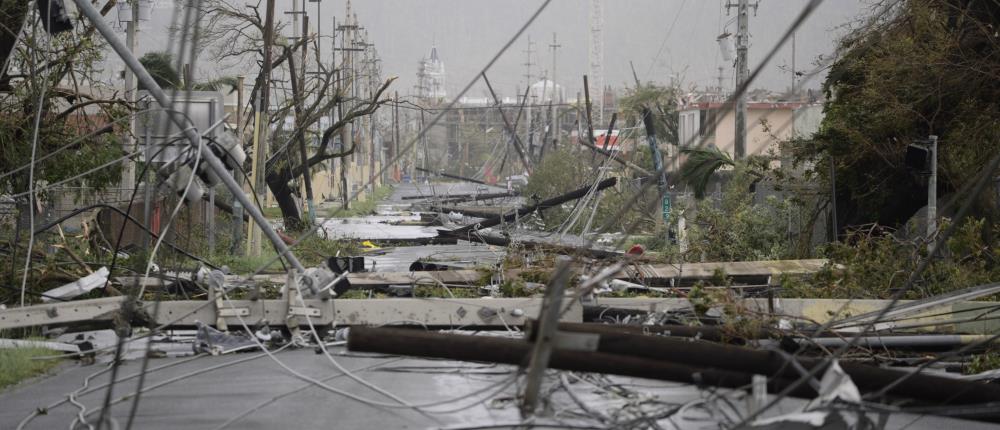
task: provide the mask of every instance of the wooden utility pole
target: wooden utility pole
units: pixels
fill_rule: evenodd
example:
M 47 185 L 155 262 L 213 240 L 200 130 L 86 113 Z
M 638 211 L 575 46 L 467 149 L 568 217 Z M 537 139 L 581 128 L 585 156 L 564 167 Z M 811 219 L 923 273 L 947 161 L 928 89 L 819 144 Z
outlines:
M 264 46 L 262 72 L 260 78 L 261 95 L 257 98 L 261 102 L 256 106 L 255 121 L 255 137 L 253 175 L 253 180 L 258 199 L 265 207 L 267 203 L 267 191 L 264 171 L 268 154 L 269 122 L 269 104 L 270 82 L 272 58 L 271 51 L 273 39 L 275 0 L 267 0 L 267 8 L 264 26 Z M 251 234 L 248 243 L 248 254 L 254 256 L 261 256 L 261 229 L 254 223 L 250 223 Z
M 243 207 L 238 199 L 234 199 L 233 204 L 232 222 L 233 226 L 232 230 L 233 240 L 231 251 L 234 255 L 244 255 L 244 249 L 242 245 L 244 233 L 243 214 Z M 236 130 L 237 136 L 237 144 L 242 148 L 244 144 L 244 131 L 245 121 L 243 108 L 244 100 L 244 92 L 245 76 L 241 75 L 237 77 L 237 95 L 236 116 L 237 126 Z M 245 178 L 242 172 L 234 171 L 234 178 L 238 184 L 244 187 Z
M 395 164 L 394 171 L 398 172 L 400 171 L 399 162 L 401 155 L 399 152 L 400 146 L 400 135 L 399 124 L 400 120 L 399 113 L 399 98 L 398 91 L 394 91 L 394 98 L 393 123 L 393 131 L 394 135 L 393 140 L 393 145 L 392 156 Z M 397 175 L 397 180 L 401 179 L 401 173 Z
M 596 146 L 594 138 L 592 115 L 592 106 L 589 88 L 588 75 L 583 75 L 585 102 L 585 116 L 587 123 L 587 129 L 588 135 L 587 140 L 592 146 Z

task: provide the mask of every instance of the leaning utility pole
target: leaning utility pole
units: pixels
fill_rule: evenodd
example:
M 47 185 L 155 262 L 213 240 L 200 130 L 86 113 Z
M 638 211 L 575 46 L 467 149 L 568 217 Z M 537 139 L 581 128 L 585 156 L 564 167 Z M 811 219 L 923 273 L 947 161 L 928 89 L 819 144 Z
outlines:
M 738 160 L 744 158 L 746 154 L 746 135 L 747 131 L 746 118 L 746 88 L 743 88 L 749 78 L 749 69 L 747 57 L 748 45 L 748 26 L 749 0 L 738 0 L 737 4 L 727 3 L 727 12 L 730 7 L 737 7 L 738 12 L 737 21 L 738 28 L 737 33 L 736 83 L 736 91 L 739 91 L 735 112 L 735 135 L 734 158 Z M 756 11 L 757 5 L 756 2 L 753 6 Z
M 662 161 L 662 156 L 659 150 L 658 143 L 656 137 L 652 111 L 643 105 L 642 110 L 642 118 L 646 132 L 646 136 L 653 160 L 654 167 L 656 171 L 658 191 L 661 197 L 662 218 L 667 227 L 668 232 L 671 207 L 671 200 L 668 191 L 667 176 Z M 610 130 L 607 138 L 610 139 Z

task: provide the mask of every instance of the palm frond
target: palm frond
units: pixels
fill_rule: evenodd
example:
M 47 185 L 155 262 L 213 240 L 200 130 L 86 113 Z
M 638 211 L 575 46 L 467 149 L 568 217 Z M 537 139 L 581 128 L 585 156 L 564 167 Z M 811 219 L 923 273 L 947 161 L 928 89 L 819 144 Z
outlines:
M 681 152 L 687 155 L 687 159 L 680 168 L 680 177 L 682 182 L 689 186 L 694 190 L 696 199 L 700 199 L 704 198 L 706 188 L 713 175 L 720 169 L 726 166 L 735 166 L 733 159 L 726 153 L 721 151 L 717 148 L 696 148 L 692 149 L 685 149 Z

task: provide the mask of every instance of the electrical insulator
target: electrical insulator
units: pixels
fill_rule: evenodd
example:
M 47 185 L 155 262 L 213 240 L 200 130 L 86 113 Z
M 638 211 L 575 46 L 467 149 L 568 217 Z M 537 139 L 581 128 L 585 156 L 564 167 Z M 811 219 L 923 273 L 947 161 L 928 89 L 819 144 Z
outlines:
M 195 172 L 186 164 L 179 164 L 173 171 L 167 175 L 164 185 L 172 190 L 179 196 L 183 195 L 186 201 L 190 203 L 201 200 L 204 194 L 204 189 L 198 181 L 197 178 L 193 178 Z M 190 187 L 185 195 L 185 189 L 190 183 Z
M 212 149 L 217 150 L 217 153 L 228 169 L 236 171 L 241 169 L 243 164 L 246 160 L 247 156 L 240 142 L 230 133 L 223 132 L 217 139 L 217 147 Z

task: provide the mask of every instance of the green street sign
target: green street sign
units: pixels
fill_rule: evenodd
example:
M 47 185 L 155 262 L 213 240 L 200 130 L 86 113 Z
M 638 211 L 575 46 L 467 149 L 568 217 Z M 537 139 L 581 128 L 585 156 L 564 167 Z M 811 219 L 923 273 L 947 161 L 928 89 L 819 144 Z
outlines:
M 671 204 L 669 195 L 666 195 L 662 200 L 662 214 L 664 222 L 669 224 L 670 214 L 671 208 Z

